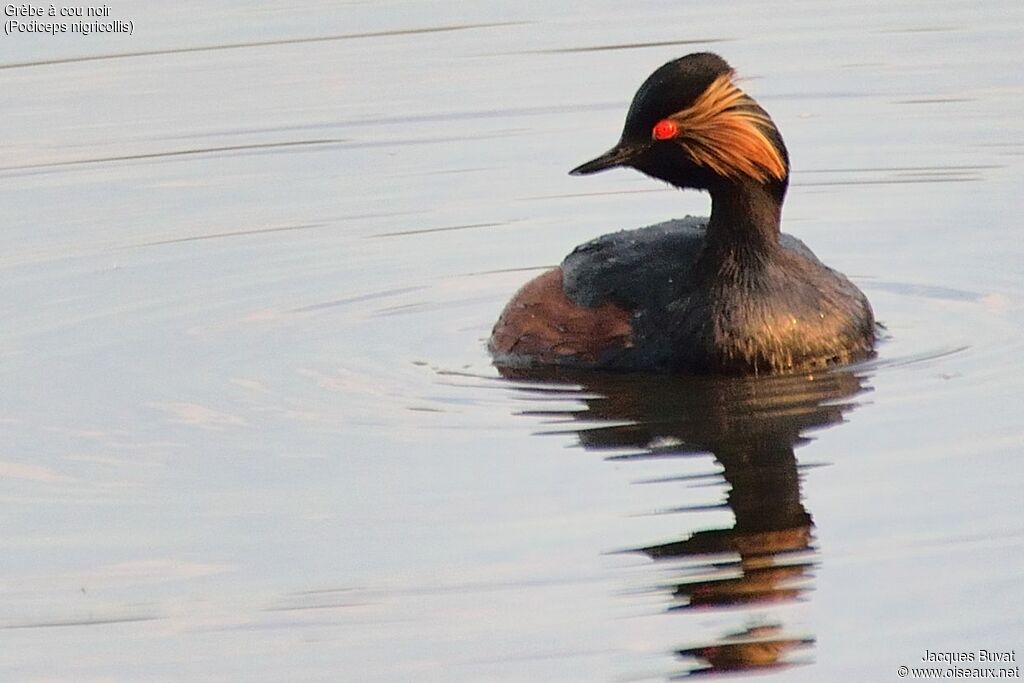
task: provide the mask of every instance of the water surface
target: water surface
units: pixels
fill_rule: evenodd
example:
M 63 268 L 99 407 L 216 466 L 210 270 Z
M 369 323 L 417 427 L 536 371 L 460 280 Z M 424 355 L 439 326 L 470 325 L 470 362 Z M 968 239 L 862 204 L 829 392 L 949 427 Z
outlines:
M 135 21 L 133 36 L 4 36 L 0 42 L 1 311 L 0 390 L 0 670 L 8 681 L 655 681 L 694 674 L 764 672 L 769 680 L 898 680 L 896 669 L 931 651 L 1024 650 L 1024 509 L 1021 423 L 1024 253 L 1020 223 L 1024 17 L 1018 2 L 858 3 L 704 6 L 604 3 L 555 10 L 542 3 L 458 8 L 431 2 L 227 4 L 137 2 L 111 10 Z M 725 380 L 584 375 L 500 377 L 483 347 L 495 316 L 514 289 L 592 235 L 707 211 L 708 200 L 621 170 L 583 179 L 565 172 L 613 144 L 633 90 L 658 64 L 694 50 L 717 50 L 733 64 L 785 134 L 794 169 L 784 226 L 866 291 L 888 335 L 873 362 L 814 377 Z

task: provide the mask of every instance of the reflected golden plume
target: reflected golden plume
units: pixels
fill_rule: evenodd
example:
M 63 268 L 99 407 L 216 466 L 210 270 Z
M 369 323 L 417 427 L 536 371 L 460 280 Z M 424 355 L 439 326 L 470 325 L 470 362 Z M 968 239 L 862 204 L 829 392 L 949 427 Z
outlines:
M 764 131 L 774 129 L 774 124 L 765 112 L 733 82 L 733 73 L 719 76 L 692 105 L 670 117 L 679 127 L 678 142 L 689 154 L 696 163 L 708 168 L 721 176 L 734 179 L 745 176 L 764 182 L 772 178 L 783 180 L 787 174 L 786 164 L 779 151 Z

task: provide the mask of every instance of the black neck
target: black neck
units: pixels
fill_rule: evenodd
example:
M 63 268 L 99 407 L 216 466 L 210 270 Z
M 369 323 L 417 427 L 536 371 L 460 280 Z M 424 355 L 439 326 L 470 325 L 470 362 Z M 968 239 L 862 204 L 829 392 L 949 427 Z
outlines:
M 776 189 L 751 180 L 727 183 L 711 189 L 712 207 L 707 232 L 708 255 L 713 259 L 730 258 L 744 261 L 768 259 L 780 249 L 779 241 L 782 201 Z

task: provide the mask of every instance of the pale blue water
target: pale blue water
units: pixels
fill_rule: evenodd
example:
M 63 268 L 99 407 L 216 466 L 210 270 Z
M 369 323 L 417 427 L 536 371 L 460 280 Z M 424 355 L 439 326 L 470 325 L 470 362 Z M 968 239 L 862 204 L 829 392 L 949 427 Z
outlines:
M 433 3 L 300 3 L 271 7 L 137 2 L 110 8 L 136 25 L 134 36 L 0 36 L 0 313 L 0 679 L 20 683 L 174 681 L 652 681 L 738 663 L 783 681 L 888 681 L 930 651 L 1024 650 L 1024 426 L 1021 422 L 1024 252 L 1020 219 L 1024 12 L 1018 3 L 852 3 L 675 7 L 670 4 L 455 6 Z M 633 90 L 654 67 L 686 52 L 711 49 L 727 57 L 785 134 L 795 167 L 784 226 L 865 289 L 889 335 L 874 362 L 826 377 L 746 382 L 577 377 L 569 385 L 499 378 L 483 348 L 491 323 L 516 287 L 593 235 L 707 210 L 706 196 L 676 192 L 627 170 L 575 179 L 565 173 L 614 143 Z

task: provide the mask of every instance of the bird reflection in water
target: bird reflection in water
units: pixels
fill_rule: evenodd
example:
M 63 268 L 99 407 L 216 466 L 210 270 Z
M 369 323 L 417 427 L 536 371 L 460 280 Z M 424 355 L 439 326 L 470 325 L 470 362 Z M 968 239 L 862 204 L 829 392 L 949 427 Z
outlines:
M 670 611 L 761 607 L 800 600 L 812 587 L 812 572 L 817 560 L 812 518 L 801 501 L 801 474 L 793 449 L 809 440 L 808 431 L 840 423 L 865 388 L 863 378 L 848 368 L 811 376 L 737 377 L 688 377 L 622 375 L 546 369 L 504 370 L 506 377 L 529 381 L 522 389 L 578 399 L 584 408 L 567 411 L 528 411 L 534 415 L 585 422 L 577 431 L 580 443 L 589 450 L 614 451 L 607 459 L 619 461 L 712 454 L 723 468 L 721 475 L 729 486 L 725 504 L 735 519 L 731 527 L 700 530 L 672 542 L 630 549 L 656 561 L 681 566 L 672 580 Z M 675 651 L 688 664 L 680 676 L 762 670 L 809 662 L 814 635 L 791 635 L 779 621 L 743 627 L 734 632 L 713 634 L 707 643 Z M 678 508 L 676 512 L 706 510 L 707 506 Z

